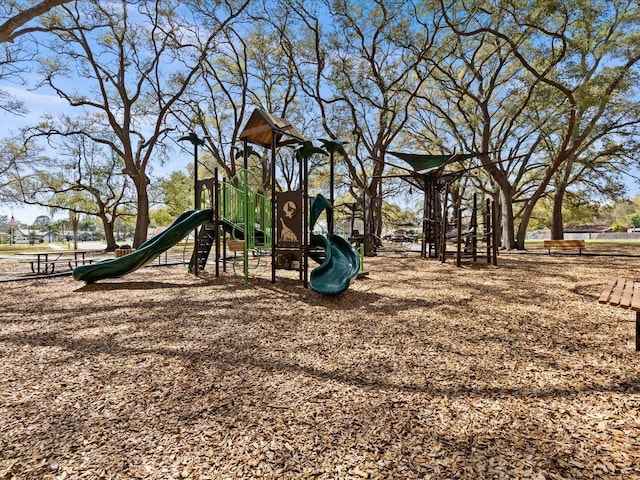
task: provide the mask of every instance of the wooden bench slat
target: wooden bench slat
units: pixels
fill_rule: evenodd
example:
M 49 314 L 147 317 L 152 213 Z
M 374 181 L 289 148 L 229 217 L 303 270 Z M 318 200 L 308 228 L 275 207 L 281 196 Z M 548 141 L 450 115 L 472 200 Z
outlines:
M 609 301 L 610 304 L 617 306 L 621 305 L 620 304 L 625 283 L 625 279 L 618 279 L 618 281 L 616 285 Z
M 627 280 L 625 284 L 623 292 L 620 303 L 620 306 L 626 308 L 630 308 L 633 296 L 634 286 L 634 281 Z
M 585 240 L 544 240 L 544 247 L 561 248 L 585 248 Z
M 613 279 L 609 281 L 609 282 L 603 291 L 599 299 L 599 303 L 604 304 L 609 303 L 609 299 L 614 288 L 617 282 L 617 278 L 613 278 Z
M 578 249 L 580 255 L 582 254 L 582 250 L 586 248 L 586 244 L 585 240 L 581 239 L 577 240 L 566 240 L 544 240 L 543 242 L 544 248 L 548 249 L 549 256 L 551 253 L 551 249 Z
M 244 251 L 244 241 L 242 240 L 234 240 L 230 239 L 226 241 L 227 248 L 232 251 L 236 252 L 240 252 Z

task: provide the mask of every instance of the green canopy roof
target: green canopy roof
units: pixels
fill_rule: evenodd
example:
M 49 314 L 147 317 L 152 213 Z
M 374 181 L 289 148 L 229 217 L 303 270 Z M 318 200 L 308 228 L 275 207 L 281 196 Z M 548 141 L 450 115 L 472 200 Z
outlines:
M 435 155 L 419 154 L 396 152 L 387 152 L 409 163 L 416 172 L 424 174 L 438 169 L 447 163 L 456 160 L 464 160 L 478 156 L 480 153 L 459 154 L 443 155 Z

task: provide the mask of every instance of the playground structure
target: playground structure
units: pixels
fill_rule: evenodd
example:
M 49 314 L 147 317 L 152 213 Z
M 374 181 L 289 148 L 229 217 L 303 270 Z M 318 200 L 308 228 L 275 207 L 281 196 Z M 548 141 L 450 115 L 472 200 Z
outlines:
M 250 257 L 258 263 L 263 253 L 271 251 L 271 282 L 276 282 L 276 270 L 283 269 L 297 271 L 305 287 L 326 295 L 336 295 L 345 291 L 360 269 L 360 257 L 351 244 L 331 232 L 326 236 L 314 235 L 312 231 L 319 216 L 326 211 L 328 225 L 333 226 L 333 205 L 321 195 L 312 199 L 308 193 L 307 172 L 307 158 L 301 157 L 299 189 L 283 192 L 276 189 L 275 157 L 277 148 L 286 145 L 304 144 L 306 140 L 287 122 L 257 108 L 248 120 L 239 138 L 243 141 L 243 166 L 232 179 L 220 182 L 216 171 L 213 178 L 202 180 L 194 179 L 194 211 L 183 212 L 166 231 L 144 243 L 135 251 L 118 258 L 105 260 L 76 268 L 73 273 L 74 279 L 92 283 L 101 279 L 125 275 L 151 262 L 161 253 L 177 243 L 191 231 L 195 231 L 194 248 L 189 264 L 189 270 L 197 276 L 206 266 L 212 251 L 214 255 L 215 275 L 220 276 L 220 264 L 226 272 L 227 264 L 227 248 L 242 252 L 242 274 L 247 282 L 249 271 L 252 267 Z M 249 143 L 270 149 L 271 196 L 262 190 L 261 183 L 249 169 L 248 161 Z M 320 264 L 309 278 L 309 257 Z M 239 268 L 234 257 L 233 270 L 237 275 Z
M 336 295 L 346 290 L 350 282 L 360 271 L 361 259 L 350 242 L 363 244 L 376 238 L 366 212 L 380 199 L 362 197 L 363 219 L 363 232 L 357 236 L 353 224 L 349 242 L 333 234 L 333 202 L 321 196 L 311 198 L 308 191 L 308 156 L 295 155 L 300 163 L 298 189 L 287 191 L 277 191 L 275 160 L 277 148 L 288 145 L 302 145 L 298 151 L 315 149 L 290 123 L 257 108 L 251 115 L 239 137 L 243 144 L 243 166 L 232 179 L 219 181 L 217 169 L 213 178 L 202 180 L 194 179 L 194 210 L 183 213 L 166 231 L 144 243 L 135 251 L 124 256 L 77 267 L 73 273 L 75 279 L 91 283 L 101 279 L 124 275 L 145 265 L 186 236 L 190 231 L 194 230 L 194 248 L 188 269 L 197 276 L 205 267 L 213 250 L 216 277 L 220 275 L 220 265 L 227 271 L 227 249 L 242 253 L 242 274 L 246 283 L 251 268 L 250 255 L 256 264 L 267 251 L 271 256 L 271 282 L 276 283 L 278 269 L 297 271 L 304 286 L 325 295 Z M 453 155 L 424 155 L 389 152 L 413 166 L 408 174 L 397 176 L 424 192 L 421 257 L 446 261 L 447 256 L 455 255 L 457 265 L 461 266 L 463 258 L 471 258 L 475 263 L 480 257 L 479 242 L 486 244 L 486 262 L 497 266 L 497 249 L 498 237 L 495 202 L 483 200 L 484 211 L 480 213 L 477 193 L 473 195 L 470 216 L 463 216 L 462 195 L 457 195 L 449 206 L 450 188 L 465 172 L 444 172 L 444 167 L 454 161 L 473 157 L 479 154 Z M 262 189 L 262 181 L 249 168 L 250 143 L 270 150 L 270 195 Z M 313 228 L 323 211 L 327 216 L 328 235 L 313 235 Z M 309 278 L 309 258 L 320 264 Z M 235 275 L 240 275 L 235 253 L 232 264 Z M 455 254 L 447 251 L 448 241 L 456 245 Z M 333 199 L 333 174 L 330 174 L 330 192 Z M 196 150 L 199 139 L 193 135 Z M 333 155 L 330 164 L 333 173 Z
M 444 173 L 445 167 L 454 161 L 474 158 L 478 153 L 445 155 L 426 155 L 396 152 L 388 152 L 411 165 L 413 169 L 406 174 L 397 176 L 423 192 L 422 225 L 422 236 L 420 254 L 422 258 L 435 258 L 444 263 L 448 256 L 455 256 L 456 266 L 461 266 L 464 258 L 469 258 L 475 263 L 483 256 L 488 264 L 497 265 L 499 235 L 495 201 L 489 199 L 479 202 L 478 194 L 474 193 L 469 200 L 470 205 L 466 210 L 471 212 L 465 215 L 462 196 L 450 200 L 452 196 L 451 185 L 465 175 L 466 171 Z M 446 251 L 449 243 L 455 244 L 455 252 Z M 480 251 L 480 244 L 484 244 L 484 255 Z

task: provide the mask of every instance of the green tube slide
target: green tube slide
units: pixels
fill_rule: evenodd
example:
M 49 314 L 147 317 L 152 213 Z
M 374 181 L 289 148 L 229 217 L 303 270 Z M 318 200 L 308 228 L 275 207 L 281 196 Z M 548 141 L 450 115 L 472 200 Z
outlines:
M 347 289 L 351 281 L 358 273 L 360 269 L 360 256 L 348 241 L 337 235 L 324 236 L 311 234 L 311 245 L 323 248 L 327 252 L 323 263 L 311 272 L 309 285 L 312 290 L 318 293 L 326 295 L 338 295 Z M 309 227 L 311 231 L 322 211 L 327 211 L 327 216 L 332 215 L 333 207 L 329 201 L 320 194 L 312 199 Z
M 194 229 L 203 224 L 211 222 L 213 213 L 212 209 L 196 210 L 189 210 L 178 216 L 174 222 L 165 231 L 143 243 L 133 252 L 118 258 L 106 259 L 90 264 L 78 266 L 73 271 L 73 279 L 80 281 L 84 281 L 89 284 L 102 279 L 119 277 L 132 272 L 150 263 L 159 255 L 179 242 Z

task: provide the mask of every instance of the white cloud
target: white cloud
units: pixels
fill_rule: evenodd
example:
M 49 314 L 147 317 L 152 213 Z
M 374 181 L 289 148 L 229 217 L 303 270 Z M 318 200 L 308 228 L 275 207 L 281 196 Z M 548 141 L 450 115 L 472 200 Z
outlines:
M 62 112 L 70 108 L 67 102 L 55 95 L 47 94 L 7 85 L 0 85 L 0 89 L 20 101 L 23 102 L 27 110 L 27 114 L 20 116 L 13 115 L 6 113 L 3 115 L 2 123 L 12 129 L 14 129 L 36 123 L 44 113 L 57 113 Z
M 57 108 L 61 108 L 67 106 L 67 103 L 62 99 L 55 95 L 49 95 L 10 86 L 2 85 L 0 88 L 19 100 L 20 100 L 30 105 L 44 105 L 57 106 Z

